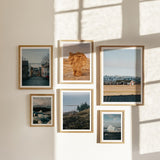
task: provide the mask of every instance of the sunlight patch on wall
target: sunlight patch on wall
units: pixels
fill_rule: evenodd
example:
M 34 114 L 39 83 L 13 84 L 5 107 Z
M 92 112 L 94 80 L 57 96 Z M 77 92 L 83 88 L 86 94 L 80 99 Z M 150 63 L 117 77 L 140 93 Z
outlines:
M 53 36 L 55 36 L 55 40 L 70 39 L 77 39 L 78 29 L 78 21 L 77 16 L 78 16 L 77 12 L 71 12 L 73 13 L 69 13 L 59 14 L 55 15 L 55 33 L 54 31 L 55 35 Z
M 68 1 L 64 0 L 55 0 L 54 7 L 55 8 L 55 12 L 62 11 L 66 11 L 71 10 L 78 9 L 79 5 L 79 0 L 66 0 Z
M 152 123 L 141 124 L 140 127 L 140 154 L 146 154 L 151 153 L 160 152 L 160 133 L 159 135 L 160 131 L 160 121 Z
M 158 0 L 155 1 L 143 2 L 140 3 L 140 35 L 146 35 L 151 34 L 160 33 L 160 1 Z
M 144 106 L 140 107 L 139 108 L 139 117 L 140 121 L 146 121 L 150 120 L 159 119 L 160 117 L 160 98 L 156 95 L 159 95 L 160 87 L 160 58 L 159 54 L 160 52 L 160 48 L 153 48 L 151 49 L 145 49 L 144 66 L 144 76 L 145 83 L 144 94 Z
M 154 49 L 149 49 L 145 50 L 145 81 L 147 82 L 160 80 L 160 55 L 159 57 L 160 52 L 160 48 L 152 48 Z
M 107 5 L 110 5 L 120 3 L 123 1 L 121 0 L 83 0 L 83 6 L 84 8 L 95 7 Z
M 122 15 L 121 6 L 115 6 L 113 7 L 89 10 L 83 11 L 82 16 L 82 39 L 91 39 L 99 41 L 107 40 L 112 39 L 117 39 L 121 38 L 122 30 Z
M 140 122 L 147 121 L 151 120 L 160 119 L 160 97 L 156 95 L 159 95 L 160 87 L 160 83 L 158 84 L 154 84 L 146 85 L 145 87 L 145 91 L 144 106 L 140 106 L 139 109 L 139 118 Z

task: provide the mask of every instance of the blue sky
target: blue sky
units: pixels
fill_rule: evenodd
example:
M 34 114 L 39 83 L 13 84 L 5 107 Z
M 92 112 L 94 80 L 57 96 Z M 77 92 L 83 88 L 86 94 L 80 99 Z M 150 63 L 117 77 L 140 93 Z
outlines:
M 127 48 L 129 49 L 105 49 L 103 53 L 104 53 L 103 60 L 103 67 L 104 71 L 103 75 L 108 75 L 113 76 L 117 75 L 122 76 L 140 76 L 141 74 L 141 72 L 139 68 L 141 68 L 141 50 L 137 48 L 138 49 L 131 49 Z
M 88 104 L 90 104 L 90 92 L 63 92 L 63 104 L 66 105 L 79 105 L 86 102 Z
M 104 127 L 109 127 L 107 126 L 111 125 L 115 127 L 121 127 L 121 114 L 104 114 L 103 117 L 104 123 Z
M 48 55 L 49 53 L 49 49 L 43 49 L 45 48 L 41 49 L 22 49 L 22 54 L 23 58 L 24 58 L 30 62 L 28 63 L 41 63 L 43 57 Z

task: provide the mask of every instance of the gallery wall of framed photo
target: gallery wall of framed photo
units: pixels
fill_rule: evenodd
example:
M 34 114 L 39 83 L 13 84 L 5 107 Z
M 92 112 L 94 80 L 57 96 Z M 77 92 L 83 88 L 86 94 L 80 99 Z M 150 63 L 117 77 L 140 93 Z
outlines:
M 117 109 L 117 106 L 136 106 L 143 105 L 144 101 L 144 46 L 123 46 L 117 45 L 109 46 L 105 45 L 101 46 L 97 46 L 98 51 L 94 53 L 94 42 L 91 40 L 58 40 L 58 64 L 57 83 L 63 84 L 66 88 L 59 87 L 56 92 L 57 102 L 55 104 L 55 94 L 47 94 L 47 90 L 44 94 L 30 94 L 30 127 L 54 127 L 55 123 L 57 123 L 57 132 L 62 133 L 91 133 L 95 132 L 94 127 L 95 110 L 97 110 L 97 143 L 115 144 L 120 143 L 125 143 L 125 110 L 121 110 Z M 19 45 L 19 89 L 53 89 L 53 80 L 56 76 L 53 72 L 55 66 L 53 67 L 53 45 Z M 92 60 L 97 56 L 99 61 L 99 66 L 93 64 L 97 60 Z M 99 101 L 101 107 L 102 105 L 103 110 L 95 109 Z M 57 117 L 55 120 L 55 107 L 56 105 Z M 97 79 L 98 83 L 93 78 L 93 73 Z M 113 110 L 105 108 L 109 105 Z M 97 89 L 94 88 L 90 85 L 96 85 Z M 85 88 L 81 84 L 86 85 Z M 72 88 L 68 88 L 70 84 Z M 96 96 L 95 92 L 100 96 Z M 81 88 L 76 88 L 78 86 Z
M 98 160 L 104 160 L 108 159 L 115 160 L 159 160 L 160 154 L 159 144 L 160 116 L 160 82 L 160 23 L 159 19 L 160 15 L 160 0 L 154 0 L 137 1 L 117 0 L 26 0 L 1 0 L 0 7 L 1 12 L 0 17 L 1 21 L 0 34 L 0 66 L 1 70 L 0 87 L 0 107 L 1 111 L 0 119 L 1 123 L 0 142 L 0 159 L 5 160 Z

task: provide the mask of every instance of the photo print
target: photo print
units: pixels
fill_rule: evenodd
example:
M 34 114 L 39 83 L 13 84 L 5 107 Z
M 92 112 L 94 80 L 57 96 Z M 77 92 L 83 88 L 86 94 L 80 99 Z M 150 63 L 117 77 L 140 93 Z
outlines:
M 93 95 L 92 90 L 60 90 L 61 103 L 60 107 L 60 132 L 93 132 L 93 110 L 92 93 Z
M 59 41 L 60 53 L 60 75 L 59 80 L 60 78 L 60 83 L 92 83 L 93 81 L 93 58 L 93 41 L 89 41 L 73 40 L 63 40 Z
M 128 47 L 130 46 L 122 47 L 115 47 L 101 46 L 100 49 L 100 101 L 101 105 L 142 105 L 143 103 L 143 96 L 144 91 L 143 83 L 144 79 L 143 73 L 144 75 L 143 66 L 144 68 L 143 61 L 143 47 Z

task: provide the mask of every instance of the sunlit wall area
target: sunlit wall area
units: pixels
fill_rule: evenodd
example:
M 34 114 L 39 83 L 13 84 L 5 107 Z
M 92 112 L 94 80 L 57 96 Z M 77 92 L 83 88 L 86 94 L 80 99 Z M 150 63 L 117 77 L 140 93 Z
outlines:
M 160 131 L 160 120 L 156 122 L 152 122 L 141 124 L 140 127 L 140 133 L 141 131 L 140 138 L 140 154 L 152 154 L 158 152 L 160 152 L 160 133 L 159 135 Z M 154 156 L 153 154 L 153 158 L 154 160 Z
M 55 0 L 54 5 L 55 12 L 60 12 L 73 10 L 78 9 L 79 5 L 79 0 Z
M 145 90 L 145 105 L 140 107 L 139 110 L 139 118 L 140 122 L 144 122 L 147 121 L 160 119 L 160 100 L 159 96 L 156 95 L 159 95 L 160 88 L 160 84 L 149 84 L 151 85 L 146 85 Z M 146 134 L 144 133 L 140 133 L 141 135 Z
M 144 65 L 145 69 L 145 98 L 145 102 L 143 107 L 139 107 L 139 118 L 140 122 L 152 120 L 160 118 L 160 109 L 159 104 L 160 106 L 160 100 L 158 95 L 160 90 L 160 58 L 159 54 L 160 52 L 160 48 L 158 47 L 159 48 L 146 49 L 145 52 L 145 61 Z M 140 134 L 144 134 L 146 133 L 142 133 Z
M 131 115 L 131 107 L 117 106 L 111 107 L 103 106 L 97 106 L 96 83 L 96 62 L 96 56 L 95 52 L 97 47 L 98 47 L 97 43 L 105 44 L 108 45 L 108 40 L 114 40 L 118 44 L 117 40 L 122 39 L 122 5 L 120 0 L 98 0 L 92 1 L 88 0 L 79 0 L 79 3 L 75 4 L 74 0 L 72 0 L 73 6 L 69 5 L 67 1 L 63 2 L 61 1 L 62 8 L 59 4 L 58 0 L 54 0 L 56 5 L 54 7 L 54 20 L 54 39 L 55 47 L 57 47 L 57 40 L 79 40 L 77 39 L 86 40 L 94 40 L 94 54 L 93 67 L 94 71 L 93 75 L 94 83 L 87 85 L 80 84 L 80 85 L 73 84 L 69 85 L 61 84 L 56 84 L 56 89 L 69 88 L 78 88 L 83 89 L 90 88 L 94 89 L 94 133 L 56 133 L 55 136 L 56 141 L 55 145 L 56 147 L 56 151 L 55 155 L 56 160 L 80 160 L 84 159 L 85 160 L 89 159 L 96 160 L 98 159 L 105 160 L 106 158 L 114 160 L 121 159 L 127 160 L 131 160 Z M 97 109 L 106 110 L 125 110 L 125 143 L 121 145 L 119 144 L 103 144 L 97 143 Z M 58 65 L 58 60 L 59 48 L 56 48 L 54 53 L 58 55 L 54 60 Z M 57 108 L 58 111 L 59 104 Z
M 140 153 L 139 159 L 150 160 L 152 156 L 154 160 L 156 160 L 160 155 L 160 143 L 159 145 L 160 139 L 160 135 L 159 137 L 160 129 L 160 100 L 159 96 L 160 86 L 160 69 L 159 71 L 160 65 L 160 56 L 159 58 L 160 48 L 158 47 L 156 48 L 146 49 L 145 52 L 145 101 L 144 106 L 139 107 L 139 137 L 137 140 L 139 139 L 139 155 Z M 147 157 L 148 154 L 148 159 Z
M 55 27 L 54 25 L 55 30 L 54 34 L 55 40 L 70 39 L 77 39 L 78 37 L 78 13 L 76 12 L 73 12 L 69 13 L 65 13 L 59 14 L 55 14 Z
M 98 41 L 106 40 L 117 39 L 121 38 L 122 28 L 122 15 L 121 6 L 117 5 L 119 6 L 110 7 L 100 8 L 97 7 L 97 9 L 86 10 L 82 12 L 82 38 L 85 39 L 87 38 L 92 39 Z
M 99 7 L 107 5 L 111 5 L 118 4 L 122 2 L 122 0 L 83 0 L 83 7 L 86 8 L 95 7 Z
M 159 55 L 160 51 L 160 47 L 158 47 L 156 48 L 146 49 L 145 52 L 145 82 L 147 83 L 156 81 L 160 80 L 160 57 Z M 157 41 L 159 40 L 157 36 L 156 42 Z
M 144 35 L 155 34 L 160 33 L 160 19 L 159 21 L 160 17 L 160 1 L 158 0 L 153 0 L 149 1 L 145 0 L 147 1 L 140 1 L 139 7 L 140 9 L 140 35 Z
M 159 95 L 160 87 L 160 83 L 152 83 L 154 84 L 149 83 L 151 84 L 146 84 L 145 89 L 145 105 L 140 107 L 139 108 L 139 124 L 137 124 L 139 129 L 139 137 L 137 137 L 136 141 L 138 142 L 139 146 L 138 154 L 139 156 L 139 160 L 152 160 L 151 156 L 152 157 L 156 157 L 152 159 L 154 160 L 158 160 L 157 159 L 160 155 L 159 153 L 157 157 L 155 154 L 156 153 L 160 152 L 160 143 L 159 145 L 160 139 L 160 115 L 160 99 L 158 95 Z M 149 155 L 148 159 L 147 156 L 147 155 Z M 139 138 L 139 143 L 138 141 Z M 135 160 L 137 159 L 132 159 Z

